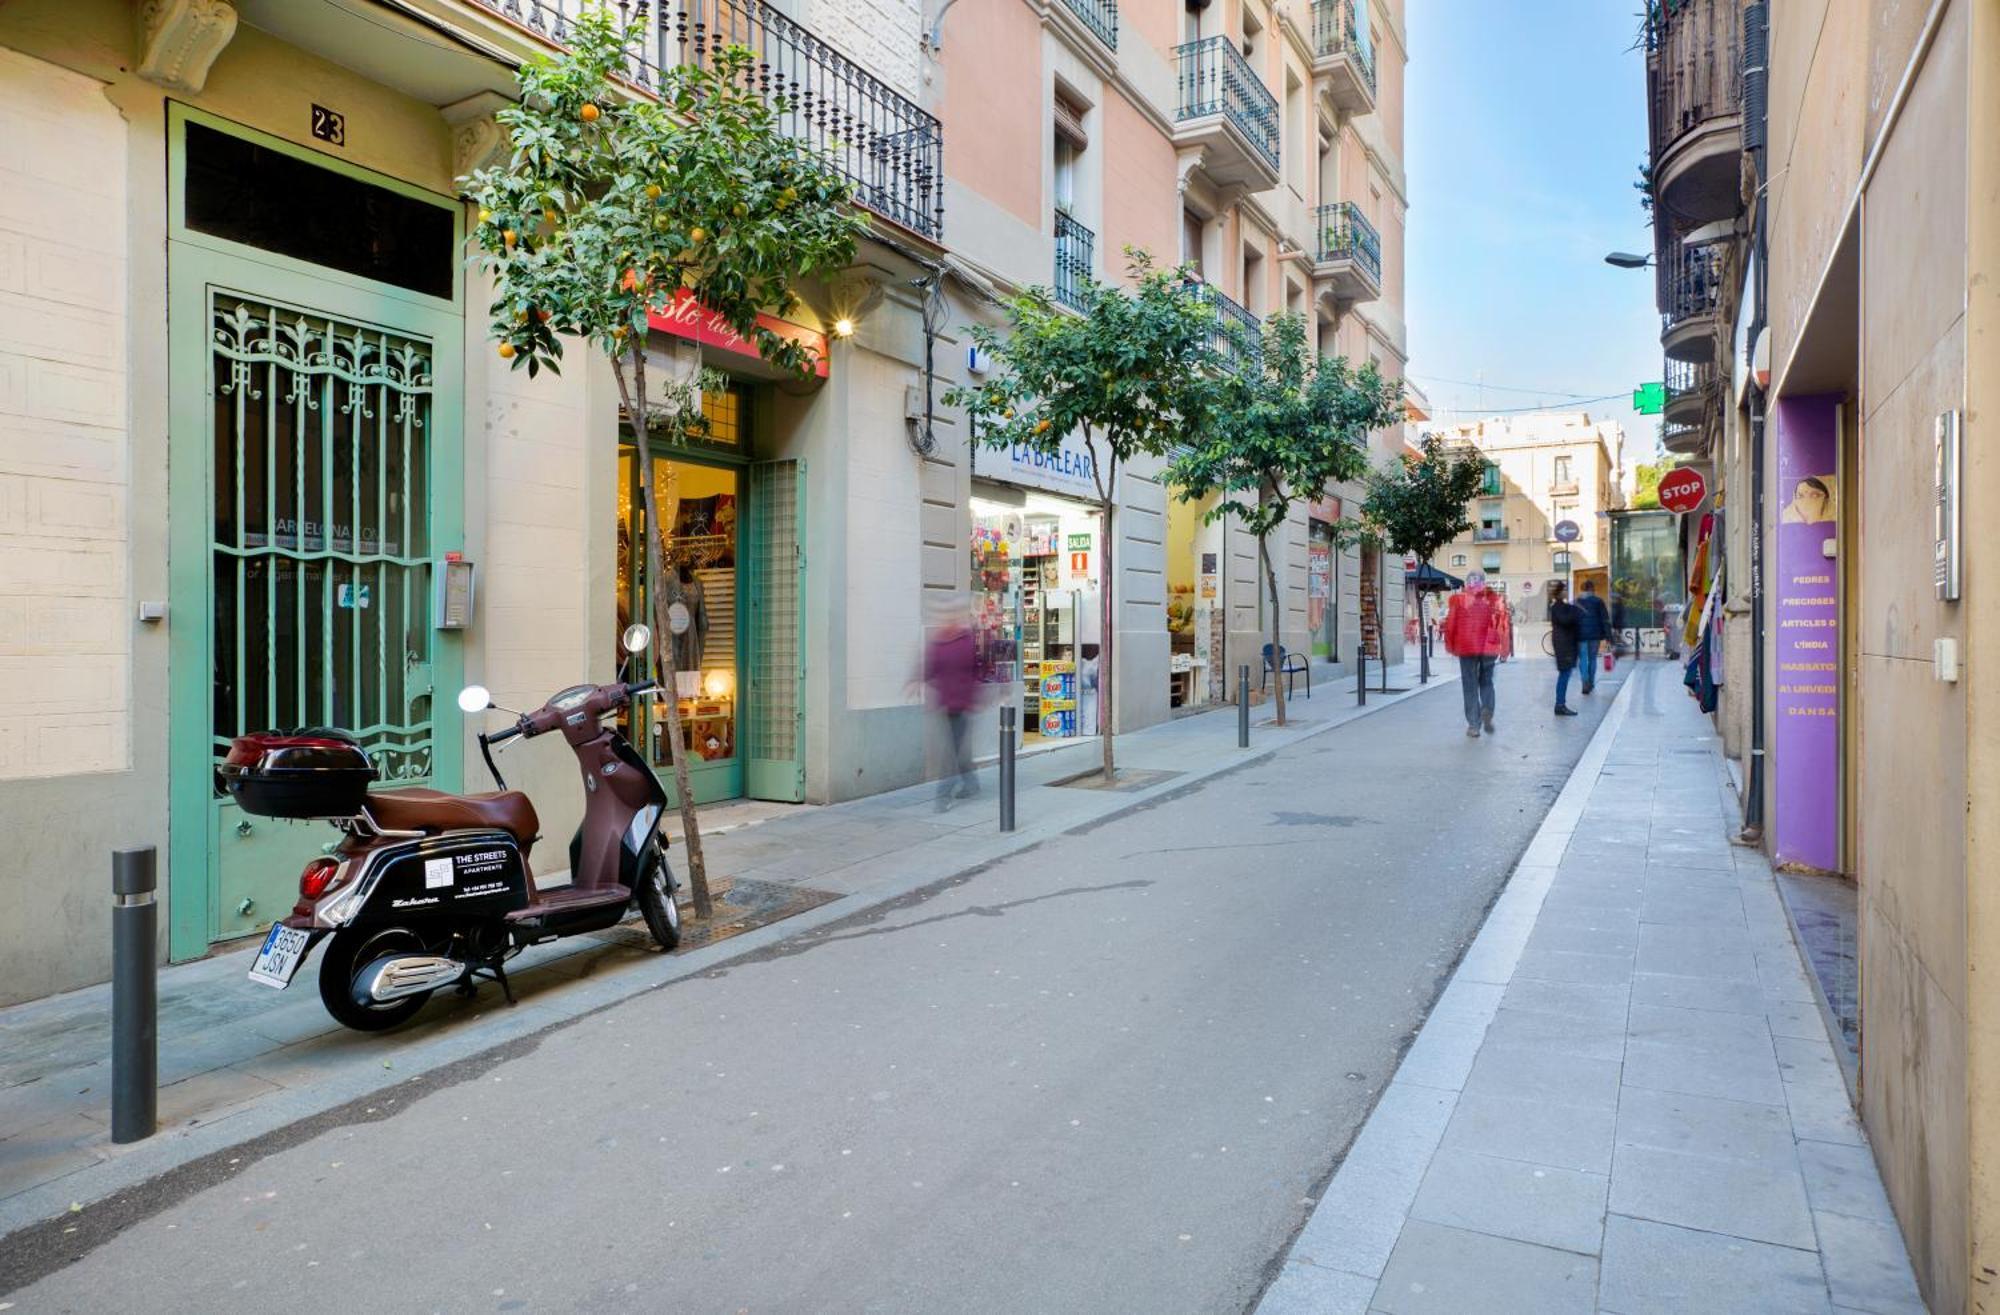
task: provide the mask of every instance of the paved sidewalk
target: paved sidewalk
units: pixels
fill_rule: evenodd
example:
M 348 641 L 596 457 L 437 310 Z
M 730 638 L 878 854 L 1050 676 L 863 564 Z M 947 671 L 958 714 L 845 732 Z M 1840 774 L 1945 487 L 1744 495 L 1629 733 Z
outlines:
M 1669 664 L 1640 663 L 1315 1209 L 1258 1309 L 1260 1315 L 1509 1315 L 1700 1315 L 1923 1311 L 1901 1240 L 1765 861 L 1726 840 L 1735 812 L 1710 726 L 1686 698 Z
M 729 829 L 705 835 L 710 876 L 805 888 L 836 897 L 804 912 L 720 942 L 665 957 L 639 945 L 578 938 L 530 949 L 509 967 L 521 1004 L 509 1010 L 489 984 L 470 1002 L 441 993 L 411 1025 L 376 1037 L 347 1032 L 325 1015 L 310 963 L 292 988 L 280 993 L 247 983 L 248 947 L 162 970 L 159 980 L 160 1134 L 123 1148 L 108 1141 L 110 989 L 92 988 L 0 1010 L 0 1235 L 336 1106 L 380 1093 L 407 1080 L 736 957 L 1157 798 L 1421 692 L 1413 665 L 1390 671 L 1391 696 L 1371 692 L 1366 708 L 1356 707 L 1353 679 L 1315 684 L 1314 697 L 1290 703 L 1291 728 L 1268 728 L 1269 706 L 1253 709 L 1252 748 L 1239 750 L 1234 708 L 1194 715 L 1119 737 L 1119 761 L 1131 781 L 1117 790 L 1062 788 L 1053 783 L 1096 767 L 1100 753 L 1095 739 L 1020 760 L 1017 832 L 998 832 L 992 767 L 982 771 L 983 797 L 937 813 L 933 786 L 923 785 L 834 807 L 726 806 L 708 816 Z

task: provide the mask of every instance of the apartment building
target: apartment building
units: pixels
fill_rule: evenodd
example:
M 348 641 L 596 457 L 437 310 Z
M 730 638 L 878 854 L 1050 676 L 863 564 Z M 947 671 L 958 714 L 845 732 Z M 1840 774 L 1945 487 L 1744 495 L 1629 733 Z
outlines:
M 946 133 L 944 193 L 953 224 L 949 258 L 968 282 L 1000 295 L 1032 285 L 1052 286 L 1059 300 L 1086 278 L 1123 279 L 1129 247 L 1146 250 L 1158 265 L 1187 264 L 1225 323 L 1249 330 L 1278 310 L 1306 315 L 1319 350 L 1401 377 L 1407 353 L 1402 311 L 1406 188 L 1403 165 L 1404 5 L 1398 0 L 1153 0 L 997 0 L 948 7 L 932 31 L 933 98 Z M 1155 467 L 1124 470 L 1118 491 L 1118 726 L 1129 729 L 1231 695 L 1238 665 L 1259 669 L 1269 629 L 1252 539 L 1231 524 L 1203 524 L 1201 506 L 1177 501 Z M 931 458 L 940 506 L 962 489 L 972 508 L 973 568 L 969 579 L 983 625 L 1028 657 L 1035 649 L 1020 580 L 1077 610 L 1079 638 L 1088 643 L 1096 578 L 1058 554 L 1098 532 L 1083 502 L 1090 485 L 1080 459 L 1051 464 L 973 446 L 960 434 Z M 1286 648 L 1332 662 L 1362 645 L 1400 661 L 1402 602 L 1381 553 L 1335 545 L 1334 524 L 1353 511 L 1359 487 L 1331 487 L 1302 502 L 1280 546 Z M 966 317 L 996 321 L 992 302 L 963 293 L 955 306 Z M 1048 643 L 1063 644 L 1064 623 L 1043 622 Z M 1384 458 L 1400 439 L 1393 429 L 1377 437 Z
M 1616 421 L 1595 420 L 1585 411 L 1495 417 L 1431 430 L 1450 444 L 1472 448 L 1485 459 L 1485 482 L 1479 497 L 1467 508 L 1472 527 L 1442 551 L 1433 565 L 1459 578 L 1469 570 L 1483 571 L 1490 585 L 1504 592 L 1526 623 L 1542 621 L 1549 585 L 1597 577 L 1601 590 L 1610 560 L 1610 511 L 1623 507 L 1624 432 Z
M 299 869 L 327 838 L 323 828 L 248 818 L 214 787 L 212 765 L 231 735 L 272 726 L 339 724 L 360 731 L 385 777 L 454 790 L 486 786 L 455 691 L 474 680 L 517 709 L 616 669 L 618 630 L 644 597 L 635 457 L 607 363 L 578 345 L 557 376 L 508 371 L 486 338 L 489 291 L 464 259 L 469 216 L 454 180 L 508 149 L 493 113 L 515 93 L 518 62 L 560 48 L 583 0 L 25 0 L 0 7 L 0 590 L 0 827 L 0 1002 L 100 981 L 109 966 L 104 872 L 113 846 L 157 847 L 169 957 L 190 958 L 261 928 L 291 905 Z M 728 377 L 708 399 L 711 440 L 660 459 L 663 513 L 707 600 L 697 688 L 683 701 L 699 799 L 831 800 L 924 778 L 923 716 L 906 689 L 921 649 L 922 467 L 926 284 L 944 251 L 943 134 L 924 97 L 918 8 L 849 0 L 664 0 L 634 8 L 633 94 L 643 95 L 663 68 L 737 41 L 757 48 L 799 110 L 785 119 L 851 181 L 872 222 L 853 269 L 810 287 L 786 331 L 819 347 L 826 369 L 813 384 L 775 378 L 748 343 L 697 316 L 656 320 L 649 344 L 662 368 L 699 359 Z M 564 755 L 523 751 L 506 768 L 539 806 L 552 876 L 582 806 Z M 433 587 L 448 557 L 473 578 L 468 611 L 440 609 Z M 634 734 L 656 761 L 668 754 L 661 727 L 641 709 Z
M 1690 562 L 1708 533 L 1715 602 L 1706 632 L 1721 649 L 1718 727 L 1742 769 L 1747 839 L 1764 845 L 1800 918 L 1821 1001 L 1850 1042 L 1846 1075 L 1931 1311 L 1980 1311 L 2000 1247 L 2000 1115 L 1996 1004 L 1978 985 L 2000 947 L 2000 909 L 1991 898 L 1993 819 L 2000 816 L 2000 716 L 1978 693 L 2000 614 L 1978 599 L 1987 572 L 2000 573 L 2000 540 L 1979 531 L 2000 505 L 2000 468 L 1987 456 L 2000 434 L 2000 10 L 1979 0 L 1819 5 L 1670 0 L 1650 6 L 1647 28 L 1657 266 L 1669 389 L 1666 443 L 1711 474 L 1709 502 L 1681 519 Z M 1875 1243 L 1858 1227 L 1846 1239 L 1857 1261 Z M 1828 1137 L 1842 1136 L 1838 1110 L 1827 1115 Z

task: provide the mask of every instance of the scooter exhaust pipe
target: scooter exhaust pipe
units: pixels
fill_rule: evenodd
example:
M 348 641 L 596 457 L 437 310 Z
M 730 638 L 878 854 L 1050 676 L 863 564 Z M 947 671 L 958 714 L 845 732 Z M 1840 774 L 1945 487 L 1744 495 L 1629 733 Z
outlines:
M 433 990 L 456 981 L 466 973 L 466 964 L 444 956 L 417 955 L 384 957 L 369 964 L 355 978 L 353 992 L 357 1005 L 377 1004 Z

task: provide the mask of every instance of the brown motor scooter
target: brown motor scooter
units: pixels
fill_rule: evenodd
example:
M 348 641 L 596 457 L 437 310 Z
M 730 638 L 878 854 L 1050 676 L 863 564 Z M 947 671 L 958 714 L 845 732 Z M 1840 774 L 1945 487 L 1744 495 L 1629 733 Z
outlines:
M 657 944 L 671 951 L 681 939 L 676 887 L 659 824 L 668 796 L 646 761 L 606 718 L 657 687 L 650 679 L 566 688 L 507 728 L 477 737 L 498 791 L 460 796 L 429 789 L 369 790 L 378 773 L 352 735 L 332 729 L 264 733 L 237 738 L 219 772 L 224 787 L 250 814 L 329 821 L 345 834 L 329 855 L 313 859 L 300 875 L 300 898 L 290 914 L 273 925 L 248 971 L 251 979 L 283 990 L 321 939 L 327 940 L 319 974 L 320 997 L 335 1020 L 361 1031 L 385 1030 L 413 1016 L 437 988 L 454 985 L 469 996 L 480 978 L 494 980 L 514 1003 L 503 964 L 530 944 L 611 928 L 636 904 Z M 570 884 L 537 890 L 528 861 L 540 824 L 527 795 L 507 789 L 493 758 L 494 746 L 559 730 L 578 760 L 586 796 L 586 814 L 569 848 Z M 471 685 L 459 697 L 460 708 L 475 714 L 493 706 L 485 688 Z M 626 631 L 624 646 L 634 656 L 650 644 L 650 629 L 636 624 Z

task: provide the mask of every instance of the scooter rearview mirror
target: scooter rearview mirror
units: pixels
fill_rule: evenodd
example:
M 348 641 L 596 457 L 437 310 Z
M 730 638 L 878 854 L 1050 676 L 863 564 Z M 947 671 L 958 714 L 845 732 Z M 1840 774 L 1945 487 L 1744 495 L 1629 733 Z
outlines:
M 634 623 L 625 630 L 622 639 L 622 646 L 628 654 L 636 654 L 644 650 L 650 645 L 652 633 L 649 627 L 642 623 Z
M 493 706 L 489 690 L 482 685 L 468 685 L 460 691 L 457 697 L 458 706 L 464 713 L 475 713 L 483 711 Z

